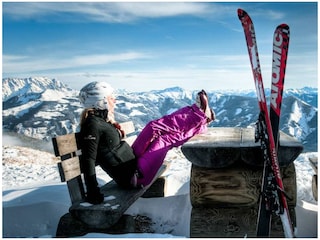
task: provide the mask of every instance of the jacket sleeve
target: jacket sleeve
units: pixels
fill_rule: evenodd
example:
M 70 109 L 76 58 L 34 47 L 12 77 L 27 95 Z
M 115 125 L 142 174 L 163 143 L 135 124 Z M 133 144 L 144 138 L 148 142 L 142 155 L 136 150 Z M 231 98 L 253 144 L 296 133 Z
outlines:
M 100 135 L 99 130 L 94 122 L 91 122 L 87 124 L 81 129 L 82 143 L 82 156 L 81 160 L 82 164 L 82 170 L 85 176 L 91 176 L 95 174 L 96 158 L 97 157 L 98 145 L 100 139 Z

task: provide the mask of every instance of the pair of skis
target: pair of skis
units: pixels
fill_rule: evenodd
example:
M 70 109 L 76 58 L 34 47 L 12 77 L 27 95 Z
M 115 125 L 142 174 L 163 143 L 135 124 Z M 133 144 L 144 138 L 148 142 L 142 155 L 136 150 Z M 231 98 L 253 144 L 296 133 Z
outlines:
M 275 213 L 279 215 L 281 219 L 284 231 L 285 237 L 294 237 L 294 231 L 289 212 L 288 206 L 281 176 L 277 153 L 279 138 L 279 127 L 281 107 L 283 89 L 285 73 L 289 42 L 289 26 L 285 24 L 279 25 L 274 32 L 273 45 L 272 83 L 271 87 L 270 106 L 270 115 L 268 111 L 263 83 L 260 65 L 257 45 L 254 27 L 253 23 L 249 15 L 243 9 L 238 9 L 238 16 L 242 24 L 244 31 L 252 70 L 258 99 L 260 111 L 259 118 L 256 124 L 256 141 L 260 141 L 264 158 L 263 177 L 261 187 L 261 192 L 257 224 L 257 237 L 270 237 L 271 222 L 272 214 Z

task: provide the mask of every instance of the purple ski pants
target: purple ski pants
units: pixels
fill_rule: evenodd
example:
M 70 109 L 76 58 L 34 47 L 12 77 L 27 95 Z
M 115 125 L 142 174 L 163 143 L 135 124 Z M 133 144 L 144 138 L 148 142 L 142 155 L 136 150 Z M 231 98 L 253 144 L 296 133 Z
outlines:
M 137 158 L 138 168 L 143 178 L 138 178 L 138 185 L 147 186 L 152 180 L 161 166 L 168 151 L 174 147 L 180 146 L 195 135 L 204 132 L 207 128 L 207 119 L 204 113 L 194 104 L 193 105 L 182 108 L 171 114 L 150 122 L 147 124 L 138 136 L 132 146 L 134 152 Z

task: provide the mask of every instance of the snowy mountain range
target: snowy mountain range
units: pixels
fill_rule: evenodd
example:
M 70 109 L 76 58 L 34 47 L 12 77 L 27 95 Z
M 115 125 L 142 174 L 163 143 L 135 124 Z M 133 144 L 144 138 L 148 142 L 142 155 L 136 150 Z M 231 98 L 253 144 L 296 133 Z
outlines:
M 78 131 L 78 126 L 82 107 L 77 97 L 79 91 L 71 89 L 58 80 L 44 77 L 31 77 L 29 78 L 6 78 L 2 79 L 3 120 L 3 132 L 17 133 L 21 136 L 50 141 L 52 137 Z M 193 104 L 197 91 L 188 91 L 178 87 L 165 89 L 141 92 L 129 92 L 121 89 L 117 90 L 117 110 L 116 118 L 119 122 L 133 120 L 138 133 L 147 122 L 172 112 L 183 106 Z M 307 88 L 285 90 L 280 125 L 281 130 L 303 142 L 305 151 L 317 151 L 317 134 L 318 88 Z M 208 91 L 210 105 L 216 113 L 216 120 L 209 127 L 249 127 L 256 121 L 259 112 L 255 90 L 241 91 L 234 91 Z M 270 92 L 267 88 L 266 92 L 267 98 Z

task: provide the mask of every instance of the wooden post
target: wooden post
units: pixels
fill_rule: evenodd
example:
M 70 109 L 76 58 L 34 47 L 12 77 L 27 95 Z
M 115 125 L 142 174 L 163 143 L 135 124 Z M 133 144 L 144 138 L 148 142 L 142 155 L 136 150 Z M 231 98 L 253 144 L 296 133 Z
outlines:
M 190 197 L 192 208 L 190 227 L 190 237 L 256 237 L 256 226 L 260 189 L 261 185 L 262 171 L 260 168 L 254 168 L 242 162 L 237 162 L 230 167 L 221 169 L 213 169 L 203 168 L 193 165 L 191 169 L 190 190 Z M 296 189 L 296 179 L 295 167 L 292 162 L 288 167 L 281 168 L 281 171 L 286 192 L 292 199 L 288 201 L 291 217 L 296 227 L 295 214 L 295 209 L 297 196 Z M 272 229 L 271 233 L 273 237 L 284 237 L 280 218 L 274 214 L 272 222 Z

